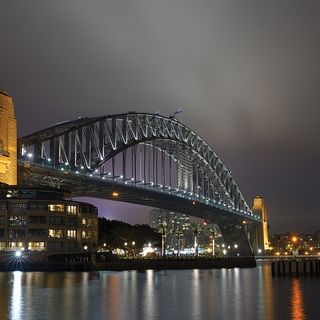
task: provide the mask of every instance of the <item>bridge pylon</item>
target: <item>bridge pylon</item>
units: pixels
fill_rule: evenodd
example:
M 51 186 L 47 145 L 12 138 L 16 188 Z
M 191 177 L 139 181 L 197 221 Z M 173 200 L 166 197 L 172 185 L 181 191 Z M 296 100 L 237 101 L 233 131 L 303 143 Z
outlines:
M 0 184 L 17 185 L 17 129 L 15 116 L 14 111 L 13 99 L 4 91 L 0 91 Z

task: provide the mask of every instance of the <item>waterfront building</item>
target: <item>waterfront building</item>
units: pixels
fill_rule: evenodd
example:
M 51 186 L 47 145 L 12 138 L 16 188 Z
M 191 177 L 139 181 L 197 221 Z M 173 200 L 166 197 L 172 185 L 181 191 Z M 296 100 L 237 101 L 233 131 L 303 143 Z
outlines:
M 167 210 L 161 209 L 152 209 L 149 213 L 149 223 L 152 228 L 159 229 L 159 225 L 163 223 L 167 224 L 167 229 L 168 231 L 166 239 L 167 247 L 168 250 L 174 250 L 178 247 L 177 240 L 178 242 L 177 235 L 177 229 L 181 233 L 180 244 L 181 249 L 188 247 L 192 247 L 192 233 L 190 229 L 190 215 L 182 214 Z
M 37 188 L 12 186 L 0 186 L 0 251 L 14 251 L 19 250 L 27 252 L 34 252 L 43 251 L 47 256 L 55 254 L 88 253 L 97 251 L 98 237 L 98 215 L 97 208 L 90 204 L 71 200 L 66 198 L 67 194 L 62 191 L 57 189 L 41 187 Z
M 159 229 L 159 225 L 163 223 L 167 224 L 167 230 L 168 230 L 166 238 L 167 250 L 172 252 L 176 252 L 178 245 L 178 235 L 177 230 L 180 229 L 180 253 L 190 254 L 194 253 L 194 235 L 191 229 L 191 224 L 201 224 L 201 229 L 200 233 L 198 237 L 199 252 L 204 253 L 209 247 L 211 250 L 212 236 L 208 230 L 210 226 L 214 225 L 217 231 L 216 237 L 219 238 L 218 244 L 221 242 L 221 235 L 218 227 L 217 226 L 202 219 L 194 217 L 188 215 L 162 209 L 154 208 L 149 213 L 149 222 L 150 226 L 156 229 Z

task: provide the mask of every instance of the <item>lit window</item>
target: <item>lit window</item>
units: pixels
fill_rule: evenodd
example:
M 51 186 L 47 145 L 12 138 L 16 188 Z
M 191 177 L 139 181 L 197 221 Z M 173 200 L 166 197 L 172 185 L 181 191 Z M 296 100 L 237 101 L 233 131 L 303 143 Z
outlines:
M 63 230 L 59 229 L 57 230 L 53 229 L 49 229 L 49 238 L 63 238 Z
M 44 242 L 29 242 L 28 249 L 34 251 L 41 251 L 45 250 L 45 247 Z
M 82 219 L 82 225 L 86 225 L 87 224 L 87 220 L 86 219 Z
M 67 238 L 69 239 L 76 238 L 76 230 L 67 230 Z
M 82 231 L 82 239 L 91 239 L 93 235 L 94 234 L 90 231 Z
M 3 251 L 6 247 L 6 242 L 0 242 L 0 250 Z
M 24 248 L 24 243 L 22 242 L 9 242 L 8 245 L 9 245 L 9 249 L 13 250 L 17 249 L 21 249 Z
M 10 216 L 9 219 L 9 225 L 12 226 L 21 226 L 26 225 L 26 216 Z
M 48 211 L 54 211 L 63 212 L 64 210 L 64 205 L 62 204 L 48 204 Z
M 74 216 L 77 212 L 77 207 L 74 205 L 67 205 L 67 210 L 68 214 L 73 214 Z

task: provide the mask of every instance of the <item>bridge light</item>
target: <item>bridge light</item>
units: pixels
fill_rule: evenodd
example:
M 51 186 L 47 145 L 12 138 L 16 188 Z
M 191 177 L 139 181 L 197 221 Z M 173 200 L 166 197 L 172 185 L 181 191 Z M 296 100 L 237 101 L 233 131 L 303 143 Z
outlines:
M 114 197 L 118 197 L 119 195 L 119 193 L 117 192 L 113 192 L 112 195 Z
M 28 153 L 27 156 L 28 158 L 32 158 L 33 156 L 33 154 L 32 153 Z
M 196 203 L 193 199 L 192 204 L 192 205 L 196 205 Z
M 89 174 L 90 177 L 92 177 L 92 174 Z
M 234 248 L 237 249 L 238 247 L 237 243 L 236 245 L 235 243 Z
M 95 173 L 98 173 L 98 169 L 95 169 Z
M 64 168 L 61 168 L 61 171 L 64 171 Z
M 123 179 L 123 175 L 120 175 L 120 179 Z
M 227 252 L 224 248 L 223 253 L 225 256 Z
M 79 171 L 74 172 L 77 174 L 79 174 Z
M 82 164 L 80 168 L 81 169 L 82 169 L 83 171 L 84 167 Z
M 51 162 L 51 158 L 48 158 L 47 161 L 50 162 Z

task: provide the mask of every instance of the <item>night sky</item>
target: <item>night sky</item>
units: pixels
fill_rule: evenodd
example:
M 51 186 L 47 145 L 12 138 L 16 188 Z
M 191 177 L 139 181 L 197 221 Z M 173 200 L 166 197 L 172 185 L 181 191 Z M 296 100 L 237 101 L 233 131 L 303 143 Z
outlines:
M 319 148 L 320 54 L 320 1 L 226 1 L 192 0 L 34 1 L 24 1 L 1 1 L 0 18 L 0 88 L 7 91 L 14 99 L 18 124 L 18 135 L 22 136 L 61 121 L 74 119 L 80 116 L 97 116 L 128 111 L 159 112 L 164 115 L 172 114 L 179 107 L 183 107 L 183 121 L 210 143 L 232 173 L 249 204 L 257 194 L 265 198 L 272 232 L 287 231 L 305 232 L 320 229 L 319 208 L 320 152 Z M 100 215 L 135 222 L 147 221 L 147 209 L 136 205 L 128 210 L 128 205 L 99 201 Z

